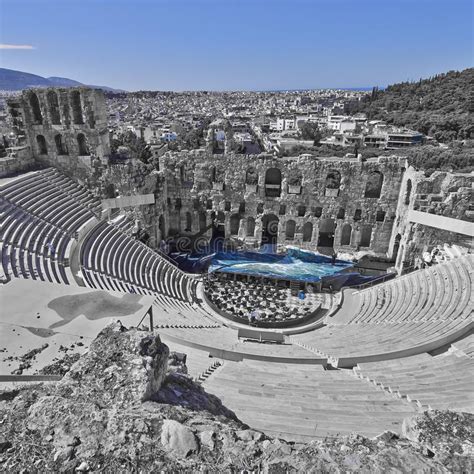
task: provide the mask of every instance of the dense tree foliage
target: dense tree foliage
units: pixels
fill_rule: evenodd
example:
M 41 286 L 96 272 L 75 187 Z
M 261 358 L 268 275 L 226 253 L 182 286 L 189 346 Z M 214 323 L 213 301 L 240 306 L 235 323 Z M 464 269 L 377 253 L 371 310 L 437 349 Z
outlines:
M 178 138 L 181 145 L 185 149 L 195 149 L 200 148 L 204 146 L 206 142 L 206 133 L 210 123 L 211 123 L 211 119 L 206 117 L 207 118 L 203 118 L 197 127 L 191 129 Z
M 301 136 L 303 140 L 313 140 L 315 146 L 317 146 L 323 136 L 319 128 L 317 123 L 313 123 L 308 121 L 301 126 L 300 130 Z
M 131 158 L 139 159 L 141 161 L 147 164 L 151 156 L 151 152 L 148 146 L 144 140 L 131 131 L 129 131 L 120 134 L 112 140 L 111 145 L 111 150 L 113 154 L 117 154 L 119 147 L 124 146 L 128 148 Z
M 474 170 L 474 140 L 470 140 L 463 143 L 459 142 L 452 142 L 448 148 L 444 148 L 431 146 L 417 147 L 410 150 L 405 154 L 410 165 L 417 169 L 424 170 L 426 175 L 430 175 L 435 171 L 451 171 L 465 173 L 470 172 Z
M 365 159 L 382 156 L 389 156 L 396 155 L 406 157 L 408 161 L 408 164 L 419 170 L 424 170 L 427 176 L 431 175 L 434 171 L 451 171 L 461 173 L 467 173 L 474 170 L 474 140 L 466 140 L 462 142 L 458 141 L 453 141 L 447 147 L 427 146 L 400 149 L 398 150 L 385 150 L 366 148 L 360 150 L 363 159 Z
M 365 112 L 370 120 L 379 119 L 397 126 L 403 126 L 416 130 L 433 137 L 441 142 L 474 138 L 474 126 L 471 115 L 474 111 L 474 67 L 461 72 L 453 71 L 416 82 L 405 82 L 392 85 L 381 91 L 375 89 L 361 101 L 348 103 L 346 107 L 346 113 Z

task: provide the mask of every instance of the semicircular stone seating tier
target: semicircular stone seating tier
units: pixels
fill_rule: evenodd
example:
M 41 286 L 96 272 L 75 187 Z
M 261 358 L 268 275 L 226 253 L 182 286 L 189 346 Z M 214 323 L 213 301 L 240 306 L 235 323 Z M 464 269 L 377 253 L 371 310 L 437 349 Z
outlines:
M 295 336 L 294 341 L 324 353 L 339 366 L 351 367 L 360 362 L 369 362 L 400 357 L 405 357 L 436 349 L 453 341 L 469 332 L 474 326 L 472 318 L 474 303 L 474 294 L 472 290 L 474 275 L 474 255 L 468 254 L 406 275 L 377 286 L 360 291 L 346 290 L 352 292 L 346 308 L 342 305 L 340 313 L 356 308 L 348 322 L 338 322 L 338 313 L 328 321 L 326 326 L 313 332 Z
M 131 237 L 123 230 L 123 226 L 116 226 L 106 222 L 99 222 L 89 233 L 82 242 L 80 252 L 80 263 L 82 275 L 87 286 L 98 289 L 156 296 L 154 304 L 159 316 L 158 322 L 160 326 L 171 326 L 195 328 L 218 327 L 207 309 L 202 306 L 196 292 L 198 284 L 198 280 L 185 273 L 141 242 Z
M 1 218 L 0 233 L 2 280 L 8 280 L 12 277 L 36 279 L 49 282 L 67 284 L 71 283 L 65 268 L 69 265 L 70 249 L 79 229 L 92 219 L 96 219 L 96 214 L 100 208 L 100 204 L 91 193 L 51 168 L 33 172 L 12 180 L 0 187 L 0 214 Z
M 69 270 L 72 245 L 77 243 L 78 231 L 97 222 L 81 246 L 80 262 L 85 284 L 92 288 L 124 292 L 156 295 L 155 307 L 160 313 L 160 324 L 176 324 L 177 320 L 184 325 L 200 327 L 218 327 L 205 308 L 198 303 L 196 296 L 197 281 L 186 274 L 143 244 L 126 234 L 126 222 L 116 226 L 99 221 L 101 206 L 99 201 L 87 190 L 53 168 L 49 168 L 23 175 L 8 182 L 0 187 L 0 222 L 1 281 L 8 281 L 11 277 L 36 279 L 53 283 L 75 284 L 74 278 Z

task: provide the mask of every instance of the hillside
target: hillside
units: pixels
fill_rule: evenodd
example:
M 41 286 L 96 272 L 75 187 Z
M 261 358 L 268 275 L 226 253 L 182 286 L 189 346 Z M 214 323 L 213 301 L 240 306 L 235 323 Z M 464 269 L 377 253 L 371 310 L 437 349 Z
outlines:
M 213 395 L 208 393 L 188 376 L 186 366 L 176 353 L 169 353 L 168 347 L 147 331 L 127 329 L 118 322 L 110 325 L 101 332 L 85 354 L 72 366 L 57 384 L 41 384 L 0 392 L 0 472 L 260 472 L 264 473 L 303 472 L 374 472 L 469 472 L 472 447 L 472 415 L 449 412 L 426 412 L 404 421 L 405 438 L 388 431 L 372 439 L 357 435 L 300 443 L 291 443 L 270 437 L 245 425 Z
M 0 68 L 0 90 L 11 91 L 17 91 L 33 87 L 73 87 L 86 85 L 71 79 L 59 77 L 51 77 L 47 78 L 37 75 L 24 72 L 4 68 Z M 122 91 L 105 86 L 87 85 L 89 87 L 101 89 L 110 92 L 124 92 Z
M 433 137 L 441 142 L 474 138 L 474 126 L 468 115 L 474 111 L 474 68 L 470 68 L 460 72 L 452 71 L 415 82 L 405 82 L 388 86 L 385 90 L 381 91 L 376 89 L 362 101 L 358 103 L 354 102 L 347 105 L 347 112 L 351 113 L 360 112 L 366 113 L 370 119 L 379 119 L 398 126 L 405 126 Z

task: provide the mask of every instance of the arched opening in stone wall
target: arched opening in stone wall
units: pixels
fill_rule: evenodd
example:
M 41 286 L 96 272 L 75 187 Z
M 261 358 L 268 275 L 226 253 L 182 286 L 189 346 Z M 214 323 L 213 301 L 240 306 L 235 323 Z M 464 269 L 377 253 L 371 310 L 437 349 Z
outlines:
M 378 171 L 372 171 L 369 175 L 367 181 L 365 191 L 365 195 L 364 193 L 365 198 L 380 198 L 383 184 L 384 177 L 382 173 Z
M 382 210 L 377 210 L 376 215 L 376 221 L 379 222 L 383 222 L 385 220 L 386 212 Z
M 223 211 L 218 211 L 217 215 L 215 219 L 212 235 L 212 239 L 215 240 L 223 240 L 225 237 L 225 215 Z
M 173 236 L 179 234 L 181 230 L 181 220 L 180 211 L 178 210 L 179 211 L 170 212 L 169 215 L 169 224 L 168 235 Z
M 407 182 L 406 190 L 405 195 L 405 205 L 409 205 L 410 203 L 411 194 L 412 186 L 412 181 L 409 179 Z
M 60 110 L 58 98 L 57 93 L 54 91 L 49 91 L 47 94 L 48 109 L 49 109 L 51 119 L 51 123 L 54 125 L 60 125 L 61 123 Z
M 344 219 L 345 217 L 345 209 L 343 208 L 339 208 L 337 214 L 336 218 L 339 219 Z
M 160 215 L 158 221 L 158 227 L 160 234 L 160 238 L 163 239 L 165 238 L 165 221 L 163 215 Z
M 286 240 L 294 240 L 296 228 L 296 224 L 294 220 L 288 220 L 286 224 L 285 236 Z
M 319 226 L 318 247 L 333 247 L 334 243 L 335 224 L 335 220 L 330 218 L 322 219 Z
M 246 174 L 246 184 L 249 185 L 257 185 L 258 183 L 258 174 L 255 168 L 251 167 L 247 169 Z
M 88 149 L 87 140 L 84 134 L 80 132 L 77 136 L 77 140 L 79 152 L 80 157 L 81 156 L 87 156 L 90 154 Z
M 364 247 L 370 247 L 372 232 L 372 226 L 370 225 L 362 225 L 361 228 L 361 232 L 360 237 L 359 246 Z
M 192 215 L 190 212 L 186 212 L 185 217 L 186 224 L 185 225 L 185 232 L 191 232 L 192 228 Z
M 216 182 L 217 172 L 216 173 L 216 169 L 213 165 L 210 170 L 210 179 L 212 183 Z
M 205 212 L 200 212 L 199 215 L 199 231 L 202 232 L 206 231 L 207 225 L 207 216 Z
M 399 250 L 400 249 L 401 235 L 399 234 L 397 234 L 395 238 L 394 243 L 392 254 L 392 260 L 397 261 Z
M 341 175 L 339 171 L 335 170 L 330 170 L 327 175 L 325 181 L 325 196 L 332 196 L 337 197 L 341 182 Z
M 265 178 L 265 195 L 268 197 L 279 197 L 281 194 L 281 183 L 282 179 L 281 172 L 278 168 L 270 168 L 266 171 Z
M 67 155 L 67 150 L 65 146 L 64 145 L 62 137 L 59 133 L 55 137 L 55 141 L 57 153 L 59 155 Z
M 40 105 L 38 97 L 35 92 L 31 92 L 29 98 L 29 103 L 32 111 L 32 115 L 33 121 L 36 124 L 42 124 L 43 119 L 42 116 Z
M 73 116 L 73 120 L 75 124 L 83 124 L 83 116 L 82 111 L 81 96 L 79 91 L 72 91 L 71 94 L 71 104 Z
M 273 214 L 267 214 L 262 217 L 262 237 L 261 244 L 262 246 L 267 244 L 276 245 L 278 240 L 278 226 L 279 222 L 278 217 Z
M 352 228 L 350 224 L 347 223 L 343 225 L 341 235 L 341 245 L 349 245 L 351 244 L 351 240 Z
M 37 147 L 38 145 L 39 154 L 43 155 L 47 154 L 47 145 L 45 137 L 43 135 L 39 135 L 36 137 Z
M 297 213 L 298 217 L 304 217 L 306 213 L 306 206 L 302 205 L 299 205 L 297 208 Z
M 240 223 L 240 217 L 238 214 L 234 214 L 230 216 L 230 233 L 233 237 L 234 236 L 238 235 Z
M 247 220 L 246 233 L 247 237 L 254 237 L 255 233 L 255 219 L 252 217 L 248 217 Z
M 314 217 L 319 218 L 321 217 L 323 209 L 322 207 L 315 207 L 313 211 L 313 213 Z
M 310 222 L 306 222 L 303 227 L 303 242 L 311 242 L 312 240 L 313 228 L 313 224 Z

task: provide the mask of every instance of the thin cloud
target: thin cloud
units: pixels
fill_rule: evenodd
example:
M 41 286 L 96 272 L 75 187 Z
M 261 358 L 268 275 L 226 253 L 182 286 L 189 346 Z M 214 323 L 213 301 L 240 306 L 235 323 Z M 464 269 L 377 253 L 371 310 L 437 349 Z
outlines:
M 31 50 L 35 49 L 35 47 L 31 45 L 23 44 L 4 44 L 0 43 L 0 50 Z

